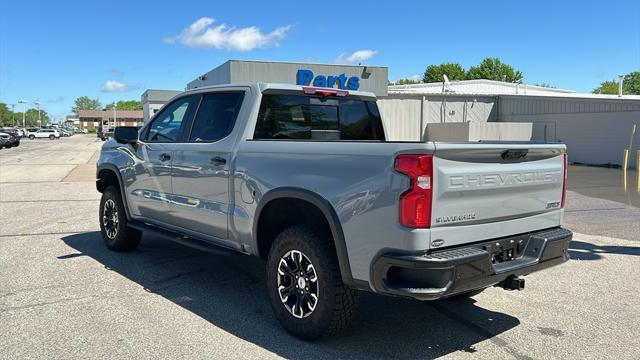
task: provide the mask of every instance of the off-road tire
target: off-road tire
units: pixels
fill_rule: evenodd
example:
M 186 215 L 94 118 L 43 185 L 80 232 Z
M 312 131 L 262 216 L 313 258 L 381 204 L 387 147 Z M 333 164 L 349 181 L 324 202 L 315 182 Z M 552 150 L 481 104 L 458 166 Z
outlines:
M 275 316 L 287 331 L 295 337 L 305 340 L 313 340 L 321 337 L 334 335 L 347 328 L 354 316 L 357 309 L 358 299 L 358 291 L 345 286 L 342 280 L 337 258 L 331 239 L 323 238 L 316 231 L 304 226 L 293 226 L 284 230 L 277 236 L 272 245 L 267 260 L 267 279 L 268 293 Z M 293 315 L 281 300 L 278 288 L 278 271 L 281 259 L 291 250 L 297 250 L 306 256 L 315 269 L 317 277 L 317 301 L 314 309 L 306 317 L 298 318 Z
M 103 191 L 99 209 L 99 219 L 102 238 L 107 248 L 114 251 L 121 252 L 126 252 L 136 249 L 140 242 L 142 237 L 142 232 L 128 227 L 124 204 L 122 198 L 119 188 L 114 185 L 110 185 Z M 111 207 L 115 208 L 115 216 L 109 219 L 117 218 L 117 222 L 115 236 L 112 230 L 108 232 L 109 226 L 107 221 L 105 221 L 105 206 Z

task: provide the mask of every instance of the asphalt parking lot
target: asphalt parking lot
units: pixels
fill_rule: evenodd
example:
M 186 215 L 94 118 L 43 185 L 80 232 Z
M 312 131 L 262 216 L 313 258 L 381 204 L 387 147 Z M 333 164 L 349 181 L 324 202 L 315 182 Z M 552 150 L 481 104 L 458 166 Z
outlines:
M 23 140 L 21 147 L 0 151 L 0 354 L 3 359 L 38 358 L 370 358 L 431 358 L 444 356 L 452 358 L 593 358 L 638 359 L 640 349 L 640 210 L 630 197 L 637 196 L 637 182 L 623 188 L 619 170 L 581 167 L 571 167 L 565 222 L 576 233 L 570 249 L 572 260 L 556 268 L 528 276 L 525 291 L 510 292 L 493 287 L 472 299 L 422 302 L 363 293 L 359 315 L 351 330 L 338 337 L 309 343 L 292 338 L 279 325 L 271 311 L 265 291 L 262 261 L 246 256 L 208 254 L 147 235 L 138 250 L 124 255 L 107 251 L 98 233 L 98 206 L 100 194 L 95 190 L 95 164 L 101 142 L 88 134 L 55 140 Z

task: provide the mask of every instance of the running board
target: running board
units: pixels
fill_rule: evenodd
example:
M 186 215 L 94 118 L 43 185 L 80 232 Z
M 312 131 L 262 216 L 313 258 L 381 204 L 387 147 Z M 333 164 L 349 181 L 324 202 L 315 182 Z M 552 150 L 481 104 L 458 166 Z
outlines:
M 137 221 L 130 221 L 127 225 L 128 227 L 147 233 L 151 233 L 160 237 L 195 249 L 219 255 L 226 256 L 241 254 L 239 251 L 221 246 L 196 238 L 185 235 L 182 235 L 167 229 L 162 228 L 157 226 Z

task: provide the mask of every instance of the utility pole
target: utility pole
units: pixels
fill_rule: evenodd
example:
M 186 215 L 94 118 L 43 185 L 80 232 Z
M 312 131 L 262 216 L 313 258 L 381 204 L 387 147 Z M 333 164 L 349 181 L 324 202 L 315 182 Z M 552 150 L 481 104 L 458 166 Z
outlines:
M 10 104 L 12 109 L 12 123 L 14 127 L 16 126 L 15 117 L 15 104 Z
M 40 105 L 41 105 L 40 101 L 36 100 L 34 103 L 34 106 L 35 104 L 38 111 L 38 126 L 41 127 L 42 127 L 41 119 L 40 114 Z
M 27 129 L 26 128 L 26 104 L 29 103 L 25 100 L 20 100 L 17 102 L 23 104 L 23 128 Z

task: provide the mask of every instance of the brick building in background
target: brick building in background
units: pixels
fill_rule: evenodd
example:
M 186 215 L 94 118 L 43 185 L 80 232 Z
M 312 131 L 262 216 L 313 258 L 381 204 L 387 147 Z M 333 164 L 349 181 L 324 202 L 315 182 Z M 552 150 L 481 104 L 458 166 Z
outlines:
M 86 129 L 90 131 L 99 129 L 102 123 L 103 128 L 119 126 L 142 126 L 144 122 L 143 111 L 136 111 L 124 110 L 116 111 L 115 116 L 115 124 L 114 121 L 114 111 L 109 109 L 110 110 L 79 110 L 77 122 L 77 126 L 82 129 Z

